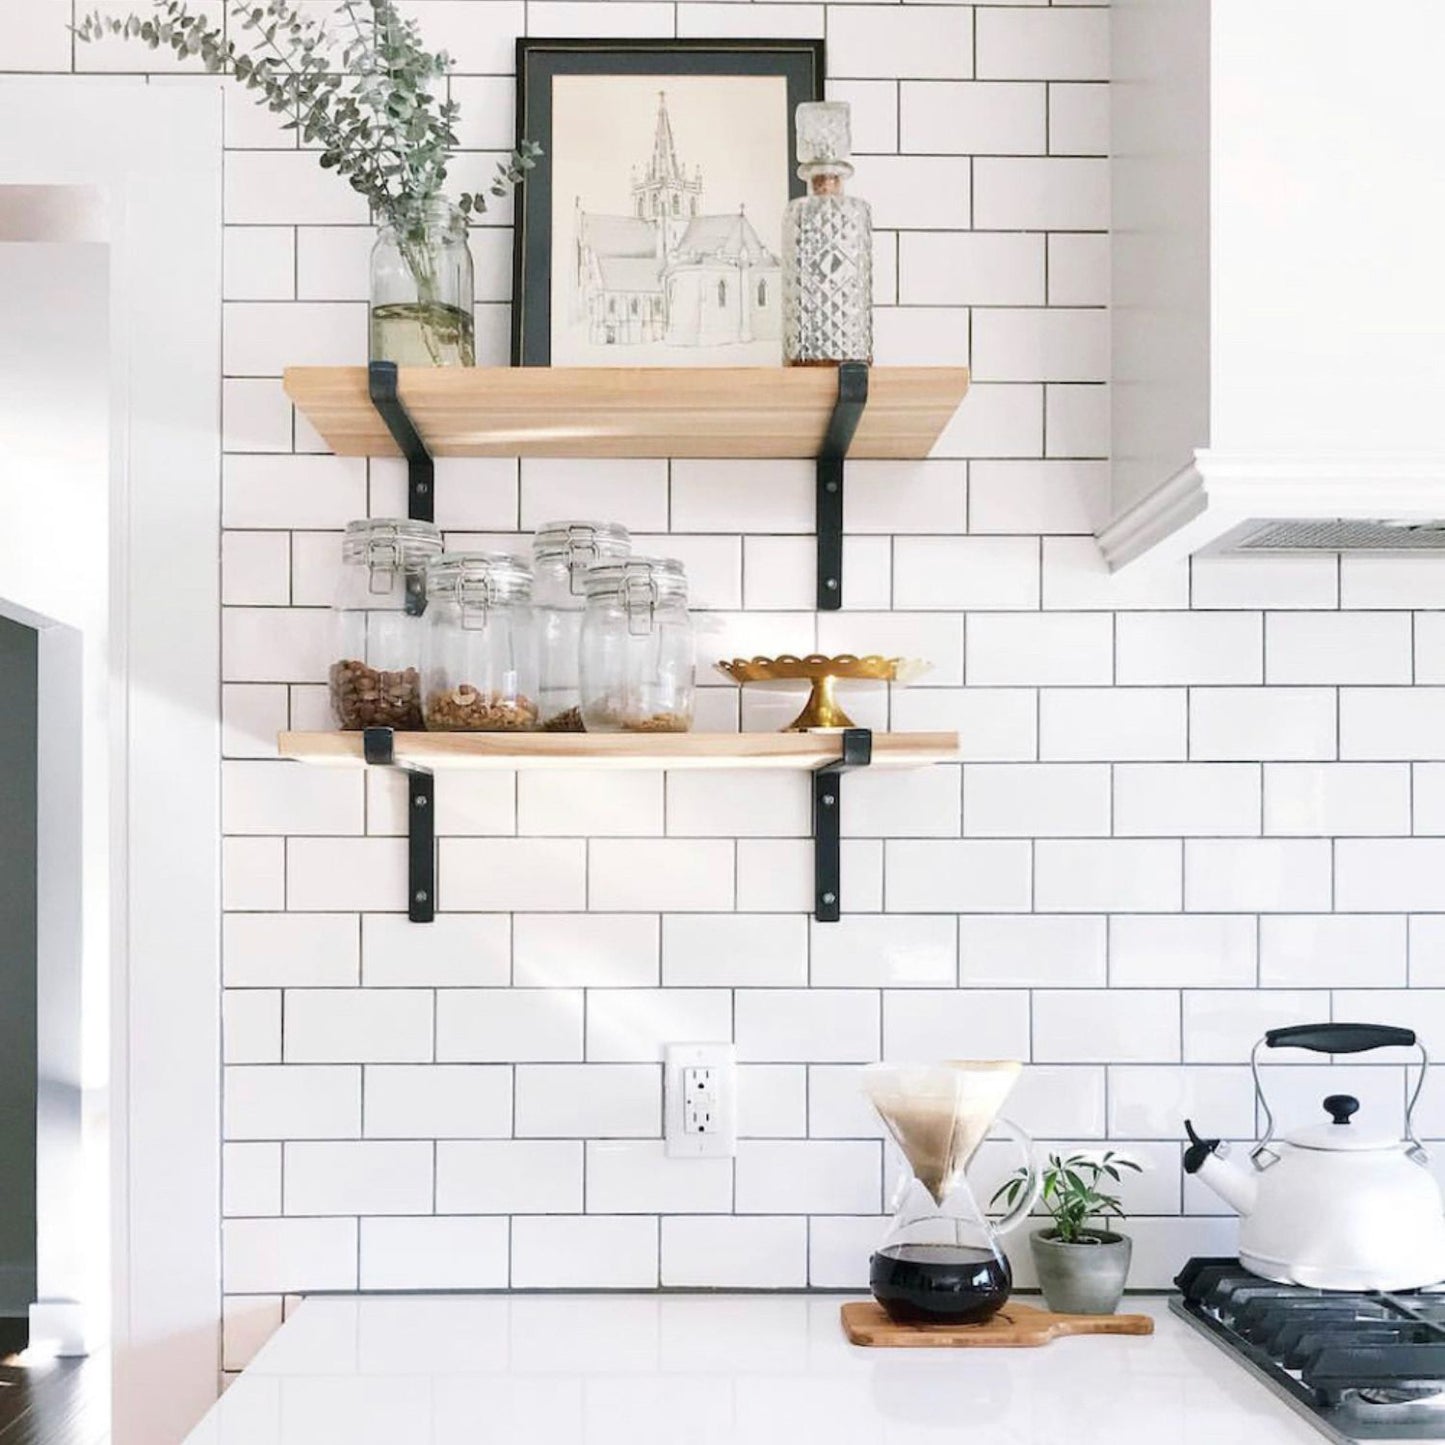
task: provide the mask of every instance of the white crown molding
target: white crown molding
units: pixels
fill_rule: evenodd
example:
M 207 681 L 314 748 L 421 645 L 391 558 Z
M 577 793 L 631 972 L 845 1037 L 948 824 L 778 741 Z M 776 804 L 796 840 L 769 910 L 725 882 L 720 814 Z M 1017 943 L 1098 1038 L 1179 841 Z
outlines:
M 1231 453 L 1202 449 L 1174 474 L 1096 534 L 1110 569 L 1117 569 L 1146 554 L 1162 557 L 1192 554 L 1244 522 L 1256 519 L 1375 519 L 1430 520 L 1445 518 L 1445 454 L 1411 455 L 1389 454 L 1337 456 Z

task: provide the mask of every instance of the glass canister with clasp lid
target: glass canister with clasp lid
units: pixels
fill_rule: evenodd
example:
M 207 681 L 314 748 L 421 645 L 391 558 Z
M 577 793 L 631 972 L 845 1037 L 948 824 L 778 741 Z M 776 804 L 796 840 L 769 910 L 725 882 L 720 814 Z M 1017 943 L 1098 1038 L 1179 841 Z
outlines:
M 427 632 L 423 674 L 426 728 L 430 731 L 528 731 L 536 726 L 536 640 L 532 605 L 532 573 L 521 559 L 505 554 L 477 552 L 446 554 L 430 562 L 427 575 Z
M 376 725 L 415 730 L 421 727 L 420 677 L 426 610 L 426 565 L 442 551 L 442 535 L 432 523 L 403 519 L 362 519 L 347 524 L 342 543 L 342 561 L 333 610 L 333 660 L 328 675 L 333 718 L 341 729 L 357 730 Z
M 533 539 L 534 600 L 539 640 L 540 673 L 538 697 L 540 724 L 544 731 L 583 731 L 580 691 L 580 636 L 586 600 L 585 576 L 591 567 L 619 562 L 631 553 L 631 539 L 626 529 L 618 524 L 594 521 L 560 521 L 539 528 Z
M 634 557 L 623 562 L 591 569 L 586 577 L 587 603 L 581 637 L 581 689 L 583 721 L 588 732 L 685 732 L 691 729 L 694 703 L 695 636 L 687 605 L 687 580 L 682 564 L 674 559 Z

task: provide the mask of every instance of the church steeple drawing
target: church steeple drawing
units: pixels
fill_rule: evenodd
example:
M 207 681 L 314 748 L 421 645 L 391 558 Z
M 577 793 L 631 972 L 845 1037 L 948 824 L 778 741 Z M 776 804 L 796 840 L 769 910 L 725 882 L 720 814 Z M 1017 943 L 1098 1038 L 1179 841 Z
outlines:
M 659 256 L 664 255 L 676 244 L 689 221 L 698 215 L 702 191 L 701 173 L 697 169 L 689 179 L 678 160 L 665 91 L 659 91 L 655 131 L 651 156 L 641 177 L 634 171 L 632 185 L 633 215 L 638 218 L 661 223 L 658 227 L 660 246 Z
M 644 161 L 630 167 L 631 213 L 623 215 L 591 211 L 575 204 L 575 279 L 570 310 L 572 322 L 585 328 L 588 343 L 599 346 L 724 347 L 776 340 L 781 334 L 778 255 L 758 235 L 741 204 L 722 214 L 702 214 L 703 178 L 700 166 L 690 172 L 679 157 L 666 90 L 658 91 L 651 147 Z

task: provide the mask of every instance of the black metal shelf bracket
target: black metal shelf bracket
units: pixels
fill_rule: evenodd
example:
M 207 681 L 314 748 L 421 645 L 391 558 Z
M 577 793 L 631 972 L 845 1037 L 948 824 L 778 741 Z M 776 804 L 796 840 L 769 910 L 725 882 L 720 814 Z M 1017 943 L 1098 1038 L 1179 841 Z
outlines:
M 843 362 L 838 369 L 838 393 L 816 464 L 817 600 L 817 610 L 829 611 L 841 609 L 842 603 L 845 459 L 867 402 L 869 386 L 869 365 L 864 362 Z
M 435 815 L 435 777 L 430 771 L 408 768 L 408 916 L 412 923 L 434 922 L 436 902 Z M 394 750 L 394 730 L 389 727 L 369 727 L 363 730 L 363 753 L 366 763 L 375 766 L 397 767 Z
M 408 463 L 408 517 L 412 520 L 434 522 L 435 486 L 435 467 L 433 458 L 416 429 L 398 393 L 398 370 L 395 362 L 371 361 L 368 368 L 368 386 L 370 399 Z
M 845 772 L 870 765 L 872 750 L 872 731 L 864 728 L 848 728 L 841 733 L 841 756 L 817 768 L 813 775 L 813 823 L 815 891 L 814 917 L 817 922 L 837 922 L 840 918 L 841 775 Z

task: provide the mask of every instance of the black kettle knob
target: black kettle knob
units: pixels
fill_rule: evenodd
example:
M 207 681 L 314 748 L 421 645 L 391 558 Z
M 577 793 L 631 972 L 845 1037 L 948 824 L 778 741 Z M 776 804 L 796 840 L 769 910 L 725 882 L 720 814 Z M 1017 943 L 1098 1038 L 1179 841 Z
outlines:
M 1348 1125 L 1360 1106 L 1358 1098 L 1348 1095 L 1340 1094 L 1326 1097 L 1323 1101 L 1324 1108 L 1330 1115 L 1333 1123 L 1337 1125 Z

